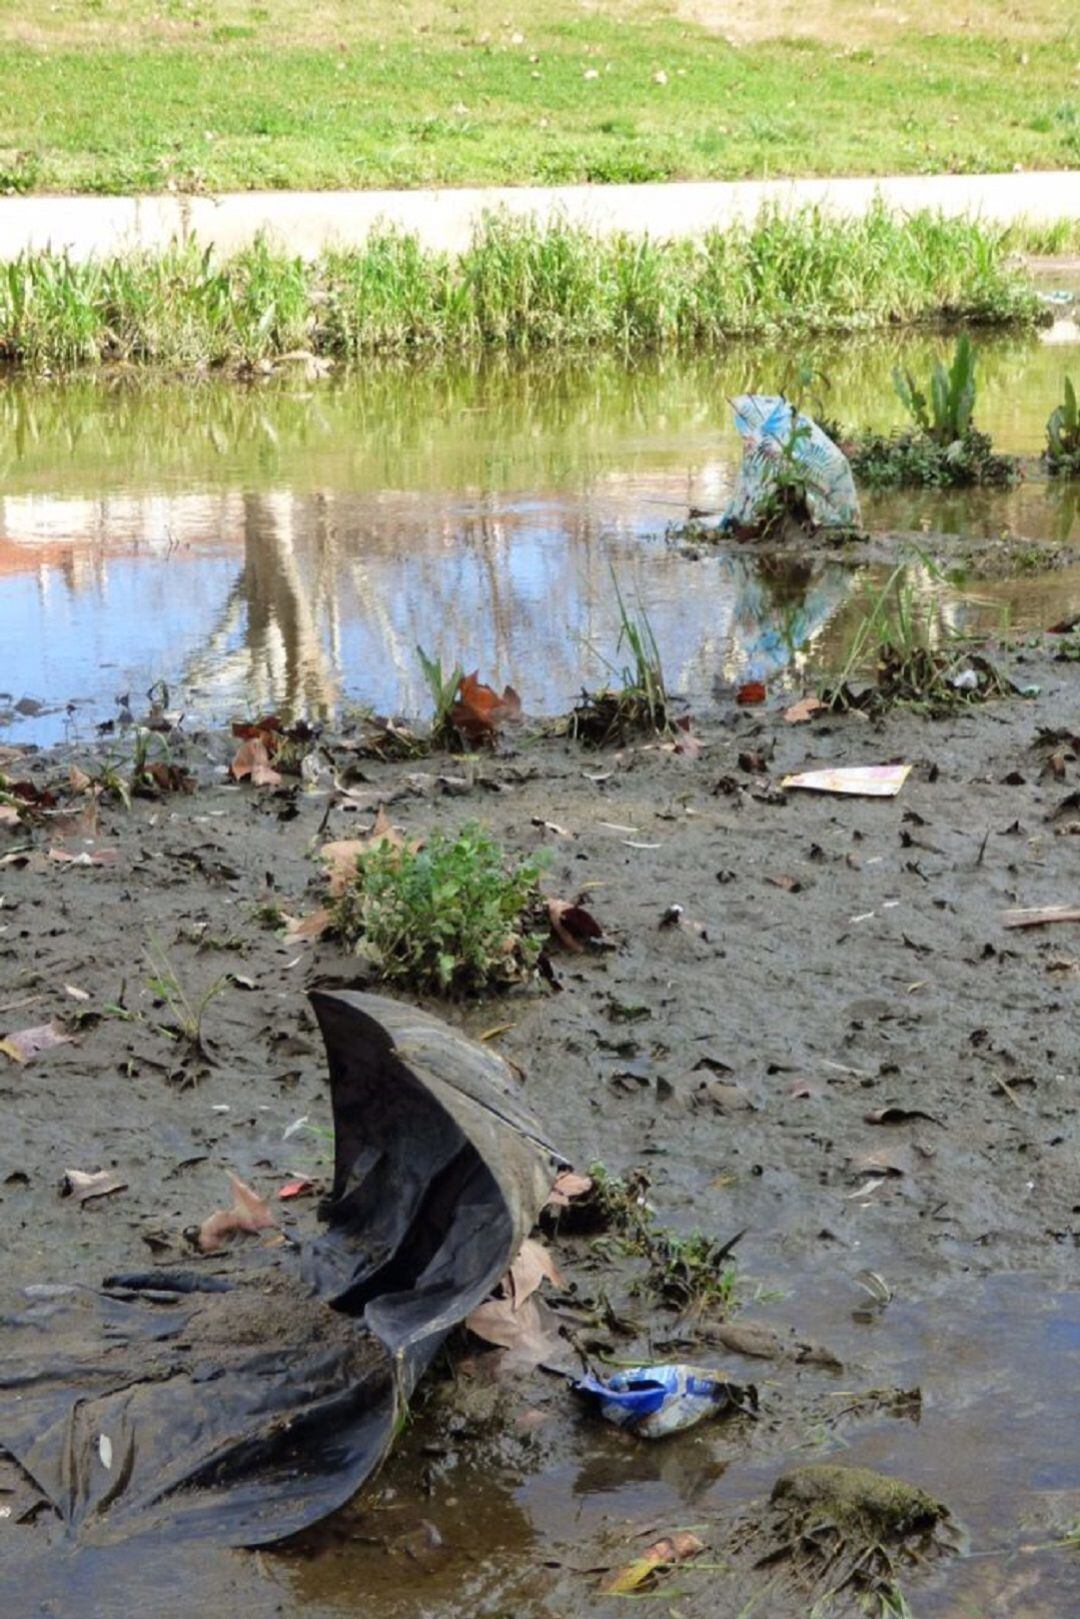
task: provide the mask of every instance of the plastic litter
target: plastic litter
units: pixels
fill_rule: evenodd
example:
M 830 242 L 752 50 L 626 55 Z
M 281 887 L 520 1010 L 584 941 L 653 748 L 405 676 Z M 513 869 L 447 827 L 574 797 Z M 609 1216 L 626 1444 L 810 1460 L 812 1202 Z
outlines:
M 732 401 L 735 424 L 744 442 L 743 458 L 731 499 L 721 516 L 719 526 L 725 530 L 752 526 L 761 516 L 762 507 L 776 487 L 778 469 L 789 456 L 806 482 L 808 508 L 813 522 L 820 526 L 858 527 L 862 519 L 848 458 L 811 417 L 799 412 L 782 396 L 741 395 Z
M 816 770 L 790 775 L 783 778 L 780 785 L 783 790 L 798 789 L 837 794 L 876 797 L 893 797 L 899 792 L 913 767 L 909 764 L 857 767 L 842 767 Z
M 518 1102 L 506 1063 L 438 1019 L 376 995 L 319 992 L 311 996 L 329 1058 L 335 1137 L 334 1179 L 321 1230 L 304 1242 L 266 1249 L 253 1239 L 198 1262 L 191 1272 L 162 1268 L 107 1277 L 98 1288 L 42 1281 L 20 1291 L 0 1286 L 0 1453 L 14 1461 L 33 1499 L 23 1515 L 67 1563 L 71 1550 L 145 1537 L 164 1544 L 201 1537 L 232 1545 L 270 1544 L 310 1526 L 351 1498 L 389 1451 L 407 1398 L 450 1330 L 487 1297 L 520 1249 L 562 1165 Z M 24 1611 L 55 1611 L 24 1587 Z
M 758 1404 L 756 1389 L 751 1385 L 742 1386 L 732 1383 L 723 1372 L 679 1364 L 661 1364 L 620 1370 L 605 1381 L 590 1376 L 578 1380 L 572 1385 L 577 1393 L 596 1401 L 603 1418 L 644 1438 L 655 1439 L 692 1427 L 704 1419 L 732 1410 L 756 1415 Z

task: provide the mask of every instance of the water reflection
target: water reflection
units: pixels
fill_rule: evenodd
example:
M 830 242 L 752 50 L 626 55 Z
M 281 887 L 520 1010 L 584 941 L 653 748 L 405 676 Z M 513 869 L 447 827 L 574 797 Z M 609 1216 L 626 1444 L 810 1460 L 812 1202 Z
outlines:
M 769 677 L 838 655 L 850 617 L 876 577 L 837 568 L 768 569 L 744 552 L 690 564 L 664 541 L 665 528 L 693 505 L 715 510 L 727 497 L 740 451 L 724 398 L 782 372 L 790 357 L 735 346 L 718 356 L 627 367 L 609 357 L 531 366 L 376 368 L 313 390 L 290 383 L 253 390 L 209 382 L 182 389 L 117 378 L 35 389 L 17 381 L 0 388 L 0 688 L 53 705 L 89 699 L 79 723 L 106 717 L 115 694 L 165 678 L 186 710 L 211 718 L 269 706 L 326 717 L 347 699 L 410 712 L 424 706 L 415 646 L 464 660 L 520 687 L 534 713 L 558 710 L 615 655 L 616 625 L 609 567 L 647 605 L 673 685 L 695 700 L 747 674 Z M 1030 537 L 1034 555 L 1077 525 L 1078 489 L 1033 481 L 1012 492 L 869 496 L 865 513 L 873 527 Z M 982 344 L 981 421 L 1008 450 L 1036 449 L 1045 415 L 1078 351 L 1025 338 Z M 907 336 L 816 347 L 807 356 L 828 377 L 825 405 L 845 418 L 884 427 L 897 417 L 888 374 L 898 359 L 925 370 L 942 340 Z M 947 612 L 958 622 L 995 626 L 1003 606 L 1033 625 L 1061 616 L 1080 590 L 1075 574 L 1055 574 L 1048 585 L 980 587 L 978 606 L 952 592 Z M 54 740 L 68 722 L 62 712 L 11 720 L 28 739 Z

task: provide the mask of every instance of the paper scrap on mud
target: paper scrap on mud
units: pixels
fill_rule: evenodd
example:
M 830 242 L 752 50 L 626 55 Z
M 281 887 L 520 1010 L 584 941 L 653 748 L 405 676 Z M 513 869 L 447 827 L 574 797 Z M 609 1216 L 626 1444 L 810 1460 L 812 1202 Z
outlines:
M 909 764 L 856 767 L 844 767 L 809 771 L 784 777 L 780 784 L 783 790 L 797 789 L 838 794 L 877 797 L 893 797 L 899 792 L 913 767 Z

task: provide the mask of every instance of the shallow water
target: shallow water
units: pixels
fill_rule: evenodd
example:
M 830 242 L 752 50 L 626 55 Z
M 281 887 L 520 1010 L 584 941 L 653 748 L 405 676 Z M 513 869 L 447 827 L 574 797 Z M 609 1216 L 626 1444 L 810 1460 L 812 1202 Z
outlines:
M 632 367 L 598 356 L 519 366 L 368 368 L 319 384 L 284 378 L 249 387 L 208 380 L 184 389 L 122 375 L 41 387 L 14 380 L 0 388 L 0 720 L 8 737 L 43 742 L 86 733 L 116 712 L 114 698 L 166 680 L 174 707 L 212 721 L 272 708 L 329 717 L 350 701 L 414 715 L 426 706 L 415 646 L 517 686 L 532 713 L 563 710 L 584 682 L 598 683 L 616 652 L 617 621 L 610 571 L 648 607 L 672 687 L 698 702 L 735 678 L 838 663 L 859 597 L 881 572 L 836 566 L 769 573 L 743 551 L 690 564 L 664 536 L 689 509 L 722 506 L 740 457 L 726 397 L 745 388 L 792 384 L 790 355 L 734 346 L 715 359 L 647 361 Z M 1080 570 L 1044 573 L 1038 552 L 1079 532 L 1076 490 L 1034 480 L 1012 493 L 879 495 L 863 502 L 872 529 L 1030 539 L 1023 575 L 964 594 L 921 574 L 919 588 L 946 625 L 1039 627 L 1080 607 Z M 1065 372 L 1080 373 L 1080 346 L 1063 326 L 1039 338 L 982 338 L 979 422 L 1005 451 L 1036 452 Z M 926 335 L 853 340 L 807 352 L 819 374 L 810 400 L 849 422 L 884 428 L 900 419 L 888 376 L 898 361 L 924 371 L 944 342 Z

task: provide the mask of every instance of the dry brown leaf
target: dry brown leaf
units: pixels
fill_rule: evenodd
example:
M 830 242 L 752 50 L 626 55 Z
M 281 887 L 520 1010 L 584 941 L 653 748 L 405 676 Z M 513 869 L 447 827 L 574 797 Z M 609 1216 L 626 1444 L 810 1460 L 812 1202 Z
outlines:
M 508 1351 L 516 1364 L 527 1367 L 560 1357 L 565 1347 L 558 1334 L 557 1319 L 549 1308 L 537 1296 L 531 1296 L 517 1309 L 509 1297 L 489 1299 L 474 1309 L 466 1319 L 465 1326 L 484 1341 Z
M 93 778 L 76 765 L 72 764 L 69 768 L 69 784 L 73 792 L 84 793 L 91 791 L 93 786 Z
M 562 1286 L 562 1281 L 551 1254 L 540 1242 L 526 1237 L 508 1273 L 508 1290 L 515 1310 L 519 1309 L 545 1278 L 556 1286 Z
M 827 709 L 827 705 L 820 699 L 815 696 L 806 696 L 789 707 L 784 713 L 784 720 L 790 724 L 799 724 L 808 722 L 817 714 Z
M 568 1207 L 572 1199 L 586 1195 L 593 1188 L 593 1181 L 590 1177 L 566 1170 L 559 1173 L 550 1192 L 545 1206 L 559 1208 Z
M 640 1591 L 642 1587 L 652 1583 L 660 1571 L 696 1556 L 705 1551 L 705 1545 L 697 1536 L 687 1530 L 664 1537 L 653 1544 L 639 1557 L 629 1563 L 601 1588 L 601 1595 L 629 1595 Z
M 20 825 L 20 813 L 13 805 L 0 805 L 0 826 L 16 828 Z
M 355 875 L 357 857 L 379 846 L 417 850 L 421 845 L 420 840 L 407 841 L 403 834 L 391 823 L 384 808 L 380 806 L 373 825 L 363 838 L 329 842 L 320 849 L 319 856 L 327 864 L 328 888 L 331 898 L 339 898 Z
M 70 1169 L 64 1172 L 63 1194 L 71 1197 L 79 1203 L 95 1198 L 106 1196 L 127 1188 L 127 1183 L 120 1176 L 111 1171 L 86 1172 Z
M 10 1034 L 0 1042 L 0 1050 L 20 1064 L 28 1063 L 43 1052 L 65 1043 L 73 1043 L 71 1038 L 54 1021 L 44 1025 L 26 1029 Z
M 279 786 L 282 779 L 280 773 L 271 767 L 270 757 L 265 744 L 258 736 L 243 740 L 234 756 L 229 768 L 231 776 L 238 781 L 249 777 L 253 786 Z
M 600 925 L 584 907 L 557 899 L 548 899 L 547 904 L 548 914 L 553 933 L 564 946 L 574 952 L 581 952 L 585 947 L 586 941 L 601 938 L 603 934 Z
M 234 1199 L 232 1208 L 228 1210 L 217 1210 L 201 1224 L 196 1244 L 203 1253 L 217 1252 L 228 1237 L 240 1233 L 254 1234 L 276 1226 L 276 1222 L 268 1204 L 236 1175 L 230 1171 L 229 1179 Z
M 478 670 L 462 678 L 450 716 L 453 725 L 470 743 L 492 740 L 504 724 L 518 722 L 521 718 L 522 710 L 520 697 L 512 687 L 506 686 L 501 697 L 490 687 L 479 681 Z
M 311 942 L 323 936 L 332 921 L 331 912 L 325 907 L 319 909 L 305 917 L 295 918 L 283 913 L 286 929 L 283 940 L 286 946 Z

